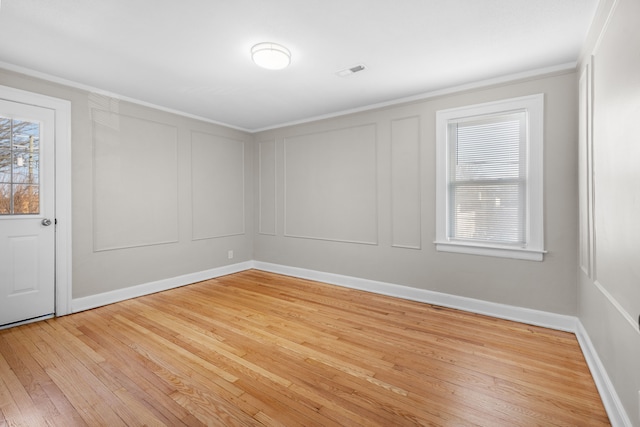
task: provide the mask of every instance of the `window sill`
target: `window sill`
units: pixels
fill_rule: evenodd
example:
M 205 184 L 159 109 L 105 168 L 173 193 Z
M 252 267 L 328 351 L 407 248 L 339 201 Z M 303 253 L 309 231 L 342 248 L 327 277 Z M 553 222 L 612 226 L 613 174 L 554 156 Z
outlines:
M 503 246 L 494 246 L 478 245 L 456 242 L 441 242 L 435 241 L 437 251 L 459 253 L 466 254 L 498 257 L 524 260 L 535 261 L 543 261 L 545 251 L 521 248 L 515 248 Z

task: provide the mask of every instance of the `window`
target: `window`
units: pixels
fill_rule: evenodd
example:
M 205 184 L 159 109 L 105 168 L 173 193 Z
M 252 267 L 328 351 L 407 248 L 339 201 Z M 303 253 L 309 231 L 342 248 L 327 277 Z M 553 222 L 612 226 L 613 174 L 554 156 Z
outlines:
M 543 238 L 542 158 L 543 148 L 543 94 L 439 111 L 436 115 L 437 160 L 436 165 L 436 249 L 442 251 L 494 256 L 541 261 L 544 253 Z
M 0 115 L 0 215 L 38 214 L 40 197 L 39 177 L 40 123 L 8 118 Z

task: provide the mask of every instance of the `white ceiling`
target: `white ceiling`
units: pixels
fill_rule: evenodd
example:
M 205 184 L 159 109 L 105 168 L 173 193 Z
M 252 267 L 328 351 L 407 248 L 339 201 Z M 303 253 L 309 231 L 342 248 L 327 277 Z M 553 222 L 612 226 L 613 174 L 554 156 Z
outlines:
M 568 68 L 575 64 L 599 0 L 171 0 L 3 0 L 0 9 L 0 66 L 45 75 L 207 119 L 241 129 L 254 131 L 380 104 L 476 82 L 542 69 Z M 250 59 L 250 46 L 263 41 L 278 42 L 292 51 L 292 66 L 282 71 L 261 70 Z M 337 77 L 336 71 L 363 63 L 367 70 L 347 77 Z

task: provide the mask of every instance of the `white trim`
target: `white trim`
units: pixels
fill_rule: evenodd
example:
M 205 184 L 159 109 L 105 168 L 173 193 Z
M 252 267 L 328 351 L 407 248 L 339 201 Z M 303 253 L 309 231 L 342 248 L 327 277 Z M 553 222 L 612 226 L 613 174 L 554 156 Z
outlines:
M 636 333 L 640 334 L 640 330 L 636 321 L 626 309 L 616 300 L 614 296 L 610 294 L 603 284 L 597 280 L 593 282 L 596 287 L 603 295 L 607 299 L 626 321 L 630 324 L 632 328 Z
M 529 79 L 555 75 L 568 72 L 574 72 L 577 66 L 577 62 L 571 62 L 554 66 L 483 80 L 442 89 L 384 102 L 377 103 L 365 106 L 307 118 L 295 121 L 287 122 L 255 129 L 249 130 L 250 133 L 255 133 L 297 125 L 363 112 L 414 102 L 425 101 L 434 98 L 446 95 L 460 93 L 467 91 Z
M 594 347 L 586 330 L 579 320 L 576 325 L 576 329 L 575 333 L 586 361 L 591 373 L 611 423 L 612 427 L 633 427 L 631 422 L 613 385 Z
M 72 195 L 71 190 L 72 186 L 71 131 L 71 104 L 67 100 L 56 109 L 56 317 L 71 313 L 72 283 Z
M 184 117 L 241 131 L 251 133 L 256 131 L 217 121 L 204 117 L 170 108 L 140 100 L 73 81 L 12 64 L 6 62 L 0 61 L 0 67 L 7 70 L 61 85 L 86 91 L 92 93 L 146 107 Z
M 580 211 L 579 220 L 579 261 L 580 267 L 587 277 L 594 280 L 595 264 L 594 204 L 593 155 L 593 86 L 592 69 L 593 57 L 590 57 L 590 62 L 585 63 L 579 78 L 579 170 L 579 207 Z
M 590 55 L 597 55 L 599 49 L 605 36 L 611 22 L 614 16 L 616 10 L 620 0 L 613 0 L 604 22 L 600 30 Z M 601 0 L 600 4 L 605 4 L 605 2 Z
M 255 269 L 294 277 L 316 281 L 369 292 L 447 307 L 490 316 L 568 332 L 575 332 L 577 318 L 570 316 L 496 303 L 384 282 L 324 272 L 257 261 L 248 261 L 152 282 L 72 300 L 73 313 L 101 306 L 206 280 L 251 269 Z
M 26 320 L 13 323 L 5 324 L 0 326 L 0 330 L 7 329 L 19 326 L 37 322 L 46 320 L 54 318 L 56 316 L 53 314 L 48 314 L 50 315 L 46 315 Z
M 257 261 L 253 261 L 253 268 L 260 270 L 306 279 L 322 282 L 364 291 L 447 307 L 490 316 L 568 332 L 574 332 L 576 328 L 577 317 L 569 316 L 480 300 L 389 283 L 348 276 L 274 264 Z
M 543 261 L 543 258 L 546 251 L 531 250 L 523 248 L 513 247 L 508 247 L 502 248 L 498 246 L 484 246 L 468 244 L 453 241 L 444 243 L 435 241 L 437 251 L 490 256 L 501 257 L 515 259 L 535 261 Z
M 142 296 L 167 290 L 214 278 L 239 272 L 252 268 L 252 262 L 249 261 L 225 266 L 203 271 L 165 279 L 116 290 L 90 296 L 73 299 L 72 304 L 72 312 L 74 313 Z
M 575 71 L 578 62 L 571 62 L 543 68 L 508 75 L 459 85 L 398 99 L 340 111 L 328 114 L 315 116 L 295 121 L 286 122 L 255 129 L 249 129 L 224 123 L 207 118 L 154 104 L 110 92 L 87 85 L 5 62 L 0 61 L 0 68 L 59 84 L 91 92 L 132 103 L 185 117 L 234 129 L 254 134 L 268 130 L 275 129 L 343 116 L 350 114 L 388 107 L 411 102 L 422 101 L 441 96 L 522 80 Z
M 544 257 L 543 171 L 544 129 L 544 93 L 531 95 L 445 109 L 436 112 L 436 237 L 435 242 L 437 251 L 455 252 L 469 254 L 512 258 L 536 261 L 542 261 Z M 450 239 L 450 209 L 449 196 L 451 143 L 449 133 L 449 122 L 504 113 L 511 111 L 527 111 L 526 166 L 527 170 L 526 219 L 526 247 L 515 248 L 477 241 L 465 242 Z
M 55 274 L 55 315 L 60 316 L 69 314 L 72 289 L 72 265 L 71 188 L 71 105 L 70 101 L 0 85 L 0 97 L 7 100 L 52 109 L 55 113 L 55 215 L 56 221 Z

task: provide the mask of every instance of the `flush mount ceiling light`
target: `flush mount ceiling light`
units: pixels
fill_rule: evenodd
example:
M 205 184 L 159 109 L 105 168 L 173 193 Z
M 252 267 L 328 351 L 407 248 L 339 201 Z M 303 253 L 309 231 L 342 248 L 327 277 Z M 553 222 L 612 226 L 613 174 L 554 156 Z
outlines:
M 260 67 L 272 70 L 277 70 L 285 68 L 290 64 L 291 58 L 291 54 L 288 49 L 275 43 L 268 42 L 264 42 L 254 45 L 251 49 L 252 60 Z

